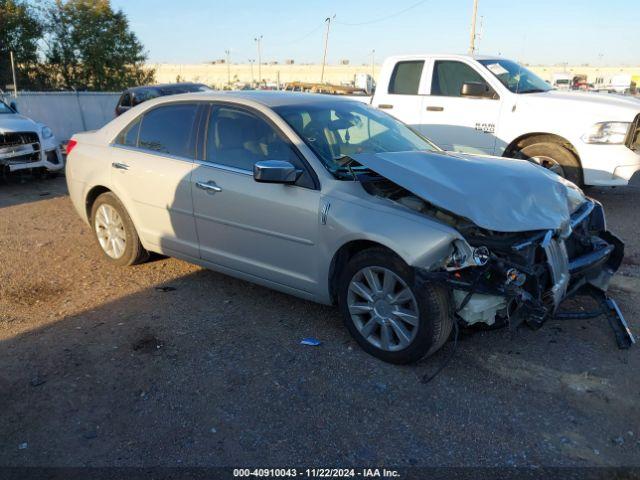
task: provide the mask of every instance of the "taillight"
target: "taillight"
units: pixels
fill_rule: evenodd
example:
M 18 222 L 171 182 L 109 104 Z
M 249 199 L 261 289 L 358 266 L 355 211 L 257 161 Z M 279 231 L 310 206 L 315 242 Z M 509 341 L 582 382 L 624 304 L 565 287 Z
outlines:
M 77 141 L 73 139 L 72 139 L 67 143 L 66 150 L 66 154 L 69 155 L 73 149 L 77 144 Z

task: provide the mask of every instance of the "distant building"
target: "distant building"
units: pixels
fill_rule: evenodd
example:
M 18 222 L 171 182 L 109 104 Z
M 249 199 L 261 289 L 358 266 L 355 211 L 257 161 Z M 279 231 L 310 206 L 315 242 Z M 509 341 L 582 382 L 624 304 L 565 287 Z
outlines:
M 287 65 L 293 65 L 295 63 L 293 59 L 286 59 L 284 63 Z
M 341 59 L 339 63 L 341 64 L 339 65 L 349 65 L 350 63 L 351 62 L 347 59 Z

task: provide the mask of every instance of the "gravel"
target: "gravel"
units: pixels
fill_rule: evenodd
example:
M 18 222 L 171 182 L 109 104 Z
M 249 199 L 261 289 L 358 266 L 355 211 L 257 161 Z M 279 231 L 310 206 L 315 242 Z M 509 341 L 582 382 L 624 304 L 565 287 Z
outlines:
M 0 466 L 302 466 L 384 465 L 389 466 L 640 466 L 640 445 L 632 434 L 640 430 L 639 348 L 620 352 L 604 318 L 582 321 L 551 321 L 540 330 L 499 330 L 463 336 L 449 366 L 429 384 L 420 383 L 422 377 L 434 371 L 448 355 L 451 343 L 429 360 L 402 367 L 382 363 L 361 351 L 346 332 L 336 309 L 307 302 L 169 258 L 156 257 L 147 264 L 131 268 L 116 268 L 103 261 L 90 232 L 73 210 L 62 178 L 50 180 L 9 181 L 0 190 Z M 610 228 L 627 242 L 627 256 L 620 275 L 640 278 L 640 188 L 615 189 L 592 189 L 589 193 L 605 203 Z M 633 330 L 640 333 L 640 291 L 629 288 L 612 291 Z M 316 348 L 300 345 L 300 339 L 312 337 L 323 342 Z

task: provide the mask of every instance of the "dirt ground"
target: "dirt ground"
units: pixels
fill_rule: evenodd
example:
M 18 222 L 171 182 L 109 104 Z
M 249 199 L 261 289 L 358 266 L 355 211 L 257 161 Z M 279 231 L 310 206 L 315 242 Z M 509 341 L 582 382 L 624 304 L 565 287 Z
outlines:
M 63 178 L 49 180 L 12 181 L 0 187 L 0 465 L 9 466 L 324 466 L 372 465 L 407 466 L 640 466 L 640 346 L 620 352 L 604 317 L 585 321 L 549 321 L 541 330 L 493 331 L 464 336 L 450 365 L 430 383 L 422 384 L 421 377 L 435 370 L 448 355 L 451 343 L 429 360 L 404 368 L 383 363 L 362 352 L 344 329 L 336 309 L 310 303 L 169 258 L 160 258 L 133 268 L 115 268 L 102 260 L 89 229 L 72 210 Z M 627 243 L 627 256 L 613 292 L 634 331 L 640 334 L 640 188 L 589 191 L 605 204 L 610 228 Z M 320 347 L 300 346 L 300 339 L 313 336 L 323 340 Z

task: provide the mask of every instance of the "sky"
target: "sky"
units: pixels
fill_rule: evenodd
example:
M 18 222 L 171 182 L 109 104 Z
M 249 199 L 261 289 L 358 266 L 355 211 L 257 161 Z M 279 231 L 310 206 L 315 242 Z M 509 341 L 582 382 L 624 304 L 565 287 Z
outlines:
M 112 6 L 127 13 L 131 27 L 145 46 L 152 63 L 202 63 L 225 57 L 225 51 L 229 49 L 232 63 L 245 63 L 257 57 L 254 37 L 262 35 L 262 62 L 294 59 L 296 63 L 322 63 L 325 19 L 334 15 L 329 40 L 328 63 L 349 59 L 353 64 L 370 63 L 372 58 L 379 64 L 385 56 L 406 53 L 464 53 L 468 51 L 473 0 L 214 0 L 112 0 Z M 478 44 L 480 54 L 497 54 L 531 64 L 547 64 L 640 65 L 640 8 L 637 0 L 479 0 L 478 30 L 482 16 L 481 37 Z

